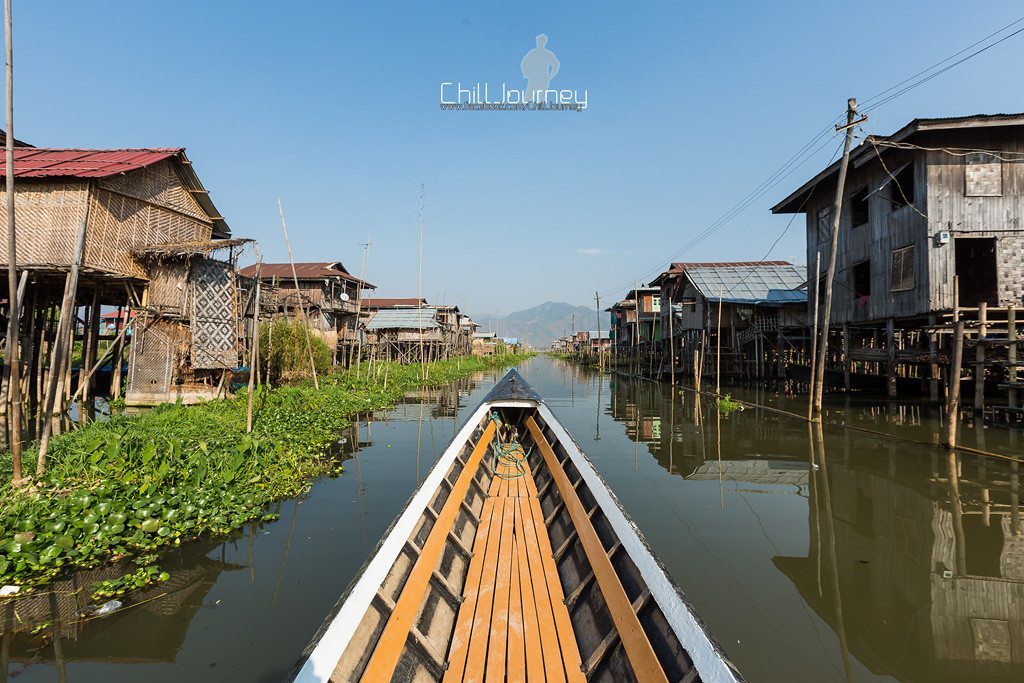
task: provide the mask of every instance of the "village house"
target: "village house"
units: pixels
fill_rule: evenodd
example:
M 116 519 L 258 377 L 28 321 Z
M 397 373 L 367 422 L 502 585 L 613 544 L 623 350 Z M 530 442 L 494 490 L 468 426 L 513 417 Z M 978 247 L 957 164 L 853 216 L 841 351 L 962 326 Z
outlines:
M 722 373 L 745 374 L 761 377 L 771 368 L 782 374 L 781 364 L 788 349 L 794 346 L 788 337 L 803 337 L 806 324 L 806 292 L 800 288 L 805 278 L 799 269 L 786 261 L 747 261 L 743 262 L 712 262 L 674 263 L 650 283 L 660 288 L 662 337 L 660 352 L 668 363 L 673 349 L 677 368 L 692 369 L 694 351 L 712 360 L 719 347 L 717 337 L 721 329 Z
M 1024 283 L 1024 113 L 916 119 L 889 136 L 869 136 L 851 152 L 840 217 L 831 321 L 842 337 L 842 365 L 848 386 L 852 363 L 862 361 L 858 369 L 888 376 L 890 393 L 895 393 L 897 375 L 919 382 L 930 376 L 932 398 L 938 398 L 939 360 L 948 353 L 949 334 L 936 334 L 935 325 L 952 320 L 942 316 L 955 310 L 979 321 L 1007 320 L 1009 311 L 1022 304 Z M 805 213 L 810 301 L 829 261 L 833 204 L 839 168 L 838 160 L 814 176 L 771 209 L 775 214 Z M 1020 384 L 1016 367 L 988 367 L 996 382 Z
M 242 308 L 235 263 L 247 240 L 234 240 L 182 148 L 122 149 L 49 149 L 24 146 L 15 148 L 17 244 L 17 268 L 27 278 L 26 301 L 21 321 L 22 353 L 28 398 L 33 404 L 42 393 L 37 383 L 50 381 L 43 368 L 53 367 L 58 379 L 57 406 L 70 399 L 74 373 L 70 351 L 51 365 L 57 332 L 71 337 L 58 340 L 68 348 L 77 335 L 83 346 L 82 364 L 88 378 L 79 393 L 87 396 L 95 376 L 89 372 L 100 362 L 101 306 L 133 311 L 131 329 L 113 340 L 113 383 L 115 395 L 121 388 L 121 357 L 130 338 L 127 402 L 135 405 L 178 400 L 191 401 L 212 397 L 225 388 L 225 375 L 238 366 L 252 326 L 243 322 L 253 313 Z M 62 307 L 61 318 L 83 320 L 80 332 L 57 324 L 60 319 L 47 313 Z M 8 266 L 7 243 L 0 245 L 0 265 Z M 74 299 L 64 300 L 64 286 L 73 285 Z
M 375 289 L 374 285 L 350 274 L 341 262 L 304 262 L 300 263 L 271 263 L 254 264 L 241 269 L 242 276 L 255 278 L 258 272 L 260 280 L 267 286 L 264 307 L 270 307 L 274 315 L 299 320 L 304 311 L 312 328 L 335 353 L 335 362 L 345 362 L 360 345 L 362 340 L 358 324 L 360 304 L 364 291 Z

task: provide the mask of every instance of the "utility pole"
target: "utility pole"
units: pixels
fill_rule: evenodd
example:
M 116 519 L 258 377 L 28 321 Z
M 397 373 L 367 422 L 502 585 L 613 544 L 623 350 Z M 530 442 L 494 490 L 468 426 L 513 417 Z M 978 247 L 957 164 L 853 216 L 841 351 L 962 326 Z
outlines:
M 7 266 L 9 315 L 6 342 L 6 361 L 8 381 L 8 396 L 11 408 L 11 429 L 10 443 L 13 470 L 12 485 L 19 486 L 22 475 L 20 364 L 19 351 L 20 303 L 17 296 L 18 282 L 16 251 L 15 206 L 14 185 L 14 142 L 13 87 L 12 0 L 5 0 L 5 13 L 6 68 L 5 73 L 6 89 L 6 140 L 5 159 L 8 262 Z
M 603 369 L 601 338 L 601 324 L 600 320 L 601 316 L 600 309 L 600 299 L 599 292 L 595 292 L 595 301 L 597 324 L 597 352 L 599 364 L 599 369 Z
M 837 132 L 845 129 L 844 149 L 837 182 L 832 214 L 830 253 L 825 285 L 825 292 L 821 326 L 822 330 L 817 359 L 813 390 L 814 394 L 814 412 L 820 416 L 822 406 L 823 384 L 824 379 L 833 291 L 833 284 L 836 267 L 838 239 L 845 183 L 848 169 L 850 152 L 854 128 L 868 119 L 864 116 L 858 119 L 857 100 L 851 97 L 848 101 L 847 120 L 846 125 L 836 125 Z

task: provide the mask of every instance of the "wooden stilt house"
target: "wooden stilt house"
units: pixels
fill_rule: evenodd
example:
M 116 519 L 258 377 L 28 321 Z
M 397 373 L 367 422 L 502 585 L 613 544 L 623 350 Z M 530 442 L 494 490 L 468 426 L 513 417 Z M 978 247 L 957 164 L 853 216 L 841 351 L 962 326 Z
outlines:
M 92 387 L 101 339 L 101 308 L 133 311 L 132 323 L 111 344 L 115 388 L 120 382 L 120 356 L 131 341 L 128 401 L 146 403 L 214 395 L 225 386 L 224 367 L 236 367 L 242 311 L 231 273 L 208 259 L 211 252 L 225 248 L 231 252 L 225 263 L 231 264 L 240 242 L 225 242 L 231 234 L 182 148 L 88 150 L 20 147 L 15 150 L 15 196 L 17 231 L 17 268 L 27 278 L 20 330 L 25 400 L 32 409 L 42 402 L 51 374 L 58 379 L 58 406 L 71 398 L 73 384 L 82 384 L 77 396 L 87 398 Z M 72 367 L 70 348 L 75 339 L 83 342 L 82 367 Z M 0 270 L 8 267 L 7 243 L 0 244 Z M 83 325 L 60 326 L 60 317 L 82 320 Z M 216 344 L 206 334 L 216 327 L 224 333 Z M 179 329 L 172 335 L 166 321 L 174 319 Z M 71 338 L 58 340 L 60 329 Z M 63 355 L 53 353 L 63 344 Z M 165 347 L 158 355 L 153 346 Z

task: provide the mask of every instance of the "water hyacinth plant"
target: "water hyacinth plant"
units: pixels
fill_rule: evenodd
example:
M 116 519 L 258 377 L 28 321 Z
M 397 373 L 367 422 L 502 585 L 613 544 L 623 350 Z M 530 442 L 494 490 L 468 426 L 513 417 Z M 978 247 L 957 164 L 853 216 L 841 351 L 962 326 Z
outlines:
M 0 585 L 41 586 L 69 568 L 95 566 L 113 560 L 144 556 L 206 534 L 224 534 L 252 520 L 274 518 L 265 511 L 270 502 L 302 492 L 313 478 L 338 472 L 339 466 L 323 454 L 358 413 L 391 407 L 406 392 L 424 384 L 421 367 L 388 364 L 371 372 L 341 371 L 325 375 L 317 392 L 309 383 L 256 391 L 253 433 L 246 434 L 246 396 L 192 406 L 164 405 L 137 416 L 118 415 L 53 438 L 45 478 L 24 489 L 10 489 L 10 454 L 0 462 Z M 483 369 L 519 363 L 524 356 L 509 355 L 492 358 L 464 358 L 431 364 L 428 383 L 436 387 Z M 27 450 L 26 462 L 35 455 Z

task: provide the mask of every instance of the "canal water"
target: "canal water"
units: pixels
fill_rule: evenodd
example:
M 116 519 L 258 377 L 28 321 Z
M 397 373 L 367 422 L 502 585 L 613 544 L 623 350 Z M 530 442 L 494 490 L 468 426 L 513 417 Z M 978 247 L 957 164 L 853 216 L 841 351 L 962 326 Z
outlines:
M 1024 537 L 1020 528 L 1018 463 L 1004 458 L 948 455 L 930 444 L 941 434 L 941 417 L 923 404 L 847 398 L 828 404 L 825 427 L 818 432 L 783 411 L 806 413 L 806 398 L 779 390 L 730 388 L 733 397 L 769 406 L 722 414 L 712 401 L 662 384 L 590 371 L 539 356 L 520 368 L 594 462 L 716 638 L 748 681 L 1024 679 Z M 172 579 L 141 593 L 112 615 L 79 623 L 66 617 L 78 610 L 70 594 L 111 569 L 76 576 L 23 606 L 24 623 L 2 624 L 8 679 L 19 681 L 201 680 L 280 681 L 461 423 L 501 374 L 487 373 L 448 388 L 411 397 L 393 411 L 367 417 L 347 433 L 337 455 L 346 462 L 343 475 L 317 481 L 307 495 L 280 503 L 280 520 L 247 528 L 230 538 L 195 542 L 160 561 Z M 1008 430 L 965 427 L 962 443 L 1024 459 L 1023 439 Z M 56 639 L 30 633 L 32 620 L 56 622 Z

